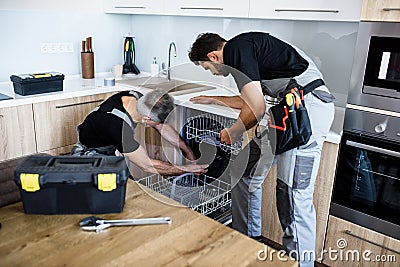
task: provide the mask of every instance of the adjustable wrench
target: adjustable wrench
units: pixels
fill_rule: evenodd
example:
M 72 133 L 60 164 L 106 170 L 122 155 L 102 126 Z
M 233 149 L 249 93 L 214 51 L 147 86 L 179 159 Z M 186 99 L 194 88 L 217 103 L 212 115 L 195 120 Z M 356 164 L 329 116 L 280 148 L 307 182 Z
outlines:
M 80 225 L 82 230 L 89 231 L 94 231 L 98 232 L 108 228 L 112 226 L 128 226 L 141 225 L 164 224 L 171 224 L 173 220 L 169 217 L 148 218 L 134 219 L 109 220 L 104 220 L 94 216 L 90 216 L 80 221 Z

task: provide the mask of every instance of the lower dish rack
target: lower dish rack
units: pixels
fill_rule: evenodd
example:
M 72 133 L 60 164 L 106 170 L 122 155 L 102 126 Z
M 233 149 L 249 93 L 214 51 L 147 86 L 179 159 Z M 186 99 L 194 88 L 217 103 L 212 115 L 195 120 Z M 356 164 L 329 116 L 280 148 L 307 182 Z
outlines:
M 173 177 L 164 177 L 157 174 L 151 175 L 137 180 L 137 182 L 182 204 L 204 215 L 207 215 L 217 210 L 222 209 L 231 204 L 231 185 L 221 180 L 215 180 L 208 183 L 207 181 L 209 177 L 205 175 L 196 176 L 190 173 L 182 175 Z

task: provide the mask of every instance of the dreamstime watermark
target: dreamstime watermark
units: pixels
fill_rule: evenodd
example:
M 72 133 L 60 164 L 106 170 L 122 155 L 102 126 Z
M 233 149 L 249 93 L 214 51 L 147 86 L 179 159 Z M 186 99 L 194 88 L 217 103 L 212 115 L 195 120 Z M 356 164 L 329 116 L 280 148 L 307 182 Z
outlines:
M 339 238 L 336 243 L 337 248 L 328 247 L 328 249 L 324 249 L 318 254 L 311 250 L 306 250 L 302 251 L 301 256 L 296 250 L 292 250 L 288 253 L 282 249 L 278 251 L 265 246 L 263 250 L 259 250 L 257 253 L 257 259 L 260 261 L 272 261 L 276 260 L 281 261 L 298 260 L 305 261 L 312 261 L 316 260 L 321 261 L 324 259 L 334 262 L 338 261 L 347 262 L 396 262 L 396 255 L 392 254 L 374 254 L 373 251 L 367 249 L 362 251 L 355 249 L 347 249 L 348 244 L 346 239 L 342 238 Z

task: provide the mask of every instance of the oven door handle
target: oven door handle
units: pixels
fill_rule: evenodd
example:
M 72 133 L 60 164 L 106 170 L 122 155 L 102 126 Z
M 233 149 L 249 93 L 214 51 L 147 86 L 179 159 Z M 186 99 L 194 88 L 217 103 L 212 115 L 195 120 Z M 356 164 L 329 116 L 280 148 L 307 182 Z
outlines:
M 352 141 L 346 140 L 346 145 L 362 149 L 364 149 L 375 152 L 379 153 L 396 157 L 400 158 L 400 153 L 395 151 L 385 149 L 377 147 L 364 144 Z

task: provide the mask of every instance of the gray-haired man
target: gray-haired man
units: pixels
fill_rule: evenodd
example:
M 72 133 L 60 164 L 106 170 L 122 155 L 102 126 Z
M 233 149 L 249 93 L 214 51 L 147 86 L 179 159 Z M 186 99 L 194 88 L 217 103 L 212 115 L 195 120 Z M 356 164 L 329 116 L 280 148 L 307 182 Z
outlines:
M 94 110 L 88 114 L 82 124 L 78 126 L 79 142 L 88 149 L 111 148 L 111 153 L 122 153 L 131 162 L 146 172 L 157 173 L 161 175 L 177 175 L 190 172 L 198 174 L 206 173 L 208 165 L 204 165 L 190 164 L 182 166 L 177 166 L 167 162 L 154 159 L 150 159 L 145 150 L 134 138 L 134 131 L 137 124 L 138 123 L 155 128 L 167 141 L 181 149 L 189 160 L 195 160 L 194 154 L 171 126 L 164 123 L 166 119 L 174 107 L 173 98 L 168 94 L 160 90 L 154 90 L 144 95 L 135 91 L 125 91 L 117 93 L 110 97 Z

